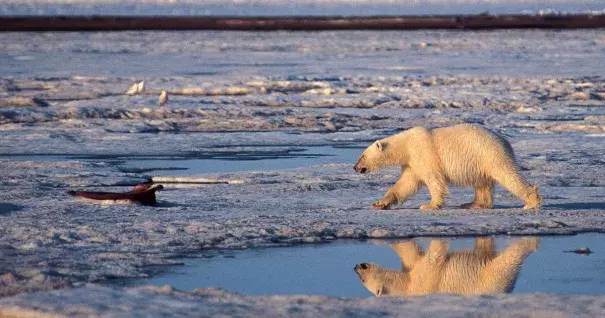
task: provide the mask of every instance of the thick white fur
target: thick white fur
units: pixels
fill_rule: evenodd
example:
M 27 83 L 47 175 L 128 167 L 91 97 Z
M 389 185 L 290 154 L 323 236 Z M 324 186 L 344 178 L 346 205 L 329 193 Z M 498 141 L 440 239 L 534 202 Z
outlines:
M 444 197 L 448 192 L 448 184 L 476 188 L 475 201 L 464 205 L 463 208 L 492 208 L 494 182 L 498 183 L 526 203 L 524 209 L 534 209 L 540 206 L 541 200 L 536 187 L 531 186 L 520 173 L 511 145 L 502 137 L 472 124 L 462 124 L 429 130 L 423 127 L 415 127 L 400 133 L 377 141 L 366 149 L 355 166 L 356 171 L 375 172 L 384 167 L 401 166 L 402 170 L 400 178 L 393 187 L 389 189 L 383 198 L 373 205 L 377 208 L 387 209 L 394 204 L 400 204 L 411 198 L 422 185 L 428 186 L 431 197 L 430 202 L 421 206 L 421 209 L 439 209 L 444 203 Z

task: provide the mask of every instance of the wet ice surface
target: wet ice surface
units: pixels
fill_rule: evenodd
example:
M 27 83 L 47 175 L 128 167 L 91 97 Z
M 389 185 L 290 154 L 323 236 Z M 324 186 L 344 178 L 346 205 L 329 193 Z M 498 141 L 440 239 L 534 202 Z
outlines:
M 602 77 L 605 39 L 602 31 L 423 32 L 261 33 L 188 32 L 180 33 L 127 32 L 115 33 L 6 33 L 0 42 L 0 222 L 0 295 L 7 296 L 117 279 L 150 277 L 161 266 L 181 263 L 181 258 L 200 253 L 327 242 L 332 240 L 424 236 L 569 234 L 605 230 L 605 101 L 605 82 Z M 501 189 L 496 190 L 494 211 L 468 211 L 455 208 L 474 197 L 469 189 L 452 188 L 442 211 L 421 212 L 417 209 L 429 196 L 422 190 L 408 202 L 389 211 L 375 211 L 370 206 L 397 180 L 397 168 L 370 175 L 355 174 L 351 166 L 362 150 L 356 147 L 415 125 L 434 127 L 464 122 L 478 123 L 509 138 L 526 177 L 539 186 L 545 202 L 541 212 L 521 211 L 522 203 Z M 119 289 L 89 286 L 74 290 L 2 298 L 0 307 L 30 308 L 36 304 L 53 312 L 64 312 L 62 297 L 100 314 L 109 310 L 102 302 L 120 302 L 144 313 L 156 298 L 195 309 L 226 297 L 234 304 L 254 304 L 257 315 L 270 313 L 271 304 L 288 307 L 297 302 L 294 298 L 252 298 L 207 290 L 197 296 L 165 290 Z M 217 182 L 166 185 L 166 190 L 158 193 L 159 208 L 86 201 L 67 195 L 68 190 L 123 191 L 150 177 L 169 177 L 177 175 Z M 538 312 L 546 310 L 587 315 L 602 314 L 601 298 L 567 298 L 533 295 L 465 299 L 483 310 L 501 308 L 510 300 Z M 361 304 L 369 311 L 392 310 L 434 304 L 434 297 L 403 304 L 393 300 L 388 310 L 374 301 Z M 321 303 L 340 312 L 361 305 L 329 298 Z M 126 88 L 145 79 L 146 91 L 139 95 L 125 96 Z M 439 299 L 438 303 L 468 311 L 469 306 L 458 307 L 459 298 Z M 156 105 L 161 89 L 170 92 L 167 106 Z M 300 310 L 312 314 L 314 309 L 302 306 Z M 309 305 L 313 297 L 298 300 Z
M 269 249 L 256 249 L 239 252 L 205 253 L 194 259 L 183 259 L 183 267 L 159 274 L 153 278 L 114 283 L 118 285 L 133 286 L 155 285 L 159 286 L 170 285 L 182 291 L 192 291 L 198 288 L 217 287 L 237 293 L 257 295 L 302 294 L 341 297 L 362 297 L 373 296 L 363 286 L 353 269 L 355 265 L 364 262 L 376 263 L 385 268 L 392 269 L 401 269 L 401 262 L 397 255 L 388 245 L 399 241 L 395 240 L 345 241 L 319 245 Z M 599 296 L 605 294 L 605 287 L 601 273 L 604 269 L 603 234 L 581 234 L 576 236 L 550 236 L 541 238 L 539 251 L 532 253 L 525 261 L 512 293 L 594 294 Z M 457 238 L 449 240 L 451 250 L 472 249 L 474 238 Z M 520 237 L 497 237 L 496 246 L 499 251 Z M 587 246 L 595 253 L 588 255 L 575 254 L 569 252 Z M 415 240 L 426 249 L 431 239 L 423 238 Z

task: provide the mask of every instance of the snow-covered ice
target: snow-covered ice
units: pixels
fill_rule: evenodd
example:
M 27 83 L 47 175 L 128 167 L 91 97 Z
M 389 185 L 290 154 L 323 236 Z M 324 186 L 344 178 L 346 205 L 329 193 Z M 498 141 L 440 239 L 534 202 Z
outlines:
M 179 259 L 206 250 L 281 246 L 346 238 L 408 237 L 421 235 L 562 234 L 605 230 L 605 124 L 604 33 L 599 30 L 569 31 L 525 31 L 485 32 L 383 32 L 257 33 L 235 32 L 4 33 L 0 42 L 0 291 L 0 314 L 53 313 L 68 315 L 173 314 L 298 315 L 363 313 L 369 315 L 394 314 L 404 310 L 418 314 L 427 307 L 439 314 L 493 312 L 508 315 L 603 315 L 603 296 L 504 295 L 476 297 L 436 296 L 408 299 L 340 299 L 310 296 L 252 297 L 211 290 L 190 294 L 165 289 L 130 289 L 99 287 L 88 283 L 153 275 L 155 265 L 179 264 Z M 527 179 L 540 186 L 545 205 L 539 213 L 520 210 L 522 203 L 500 188 L 495 196 L 496 210 L 468 211 L 452 208 L 473 198 L 470 190 L 453 188 L 445 210 L 421 213 L 416 209 L 428 196 L 424 191 L 393 211 L 374 211 L 370 206 L 395 180 L 399 171 L 389 170 L 373 175 L 355 174 L 351 165 L 358 158 L 336 156 L 332 162 L 310 163 L 291 169 L 261 164 L 275 159 L 298 156 L 314 147 L 359 147 L 373 140 L 416 125 L 433 127 L 463 122 L 480 123 L 510 139 Z M 255 170 L 201 170 L 186 177 L 218 181 L 168 188 L 158 194 L 159 208 L 120 204 L 101 204 L 70 197 L 67 190 L 123 191 L 150 177 L 172 177 L 170 160 L 221 160 L 222 165 L 241 159 L 263 159 Z M 137 161 L 154 160 L 166 163 L 154 171 L 136 165 Z M 143 93 L 131 96 L 124 93 L 133 83 L 146 82 Z M 157 95 L 164 89 L 171 96 L 166 106 L 157 106 Z
M 483 317 L 487 316 L 510 317 L 593 317 L 602 316 L 605 298 L 588 296 L 536 294 L 472 296 L 434 295 L 422 297 L 392 298 L 333 298 L 322 296 L 251 296 L 239 295 L 213 289 L 201 289 L 192 293 L 179 292 L 167 287 L 149 287 L 123 290 L 96 286 L 87 286 L 81 288 L 62 290 L 44 293 L 31 293 L 10 298 L 0 299 L 0 309 L 9 316 L 40 316 L 54 314 L 58 316 L 81 317 L 111 317 L 134 316 L 155 317 L 178 316 L 213 317 L 219 316 L 238 317 L 316 317 L 320 316 L 339 317 L 376 317 L 395 316 L 418 317 Z

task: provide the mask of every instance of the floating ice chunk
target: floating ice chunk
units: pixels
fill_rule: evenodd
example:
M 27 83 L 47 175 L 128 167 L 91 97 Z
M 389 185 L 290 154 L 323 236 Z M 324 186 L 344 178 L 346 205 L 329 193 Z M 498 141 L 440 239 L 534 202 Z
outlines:
M 140 94 L 145 91 L 145 85 L 144 81 L 142 81 L 137 84 L 137 93 Z
M 163 90 L 160 95 L 159 98 L 159 105 L 164 105 L 166 104 L 168 100 L 168 96 L 166 91 L 164 90 Z
M 133 95 L 137 93 L 138 88 L 138 84 L 134 83 L 136 84 L 134 84 L 126 91 L 126 95 Z
M 48 103 L 38 98 L 18 97 L 11 97 L 7 98 L 0 98 L 0 107 L 28 107 L 35 106 L 46 107 L 50 105 Z
M 570 100 L 589 100 L 590 98 L 590 94 L 587 92 L 583 92 L 579 91 L 581 92 L 575 92 L 570 94 L 565 97 L 565 99 Z
M 126 95 L 132 95 L 139 94 L 145 91 L 145 85 L 144 81 L 141 81 L 141 82 L 133 84 L 126 92 Z
M 233 87 L 205 89 L 197 87 L 190 87 L 171 91 L 172 94 L 181 95 L 189 95 L 196 96 L 194 95 L 205 96 L 209 96 L 232 95 L 247 95 L 253 93 L 253 91 L 245 87 L 241 87 L 233 86 Z
M 197 177 L 153 177 L 152 180 L 155 183 L 186 183 L 209 184 L 243 184 L 245 180 L 237 179 L 216 179 Z
M 49 106 L 48 103 L 38 98 L 20 97 L 10 97 L 6 98 L 0 98 L 0 107 L 26 107 L 37 106 L 44 107 Z
M 601 115 L 592 115 L 584 117 L 584 121 L 601 121 L 605 122 L 605 116 Z
M 315 89 L 310 89 L 304 92 L 303 93 L 303 94 L 320 95 L 331 95 L 337 93 L 337 91 L 330 88 L 313 88 Z
M 562 124 L 550 126 L 548 130 L 555 131 L 579 131 L 594 132 L 605 131 L 605 125 L 585 124 L 565 123 L 567 124 Z
M 32 242 L 24 244 L 23 244 L 18 247 L 18 249 L 27 250 L 35 249 L 40 247 L 38 243 Z
M 524 113 L 530 113 L 539 112 L 539 109 L 532 107 L 526 107 L 525 105 L 521 104 L 520 103 L 516 109 L 517 112 Z

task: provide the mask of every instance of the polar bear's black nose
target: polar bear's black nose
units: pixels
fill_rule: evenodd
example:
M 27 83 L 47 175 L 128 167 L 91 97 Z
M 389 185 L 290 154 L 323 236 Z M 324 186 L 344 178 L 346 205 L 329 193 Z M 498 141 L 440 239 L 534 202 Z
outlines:
M 356 172 L 365 173 L 367 172 L 367 168 L 365 167 L 360 167 L 359 164 L 356 164 L 354 167 L 354 169 Z

